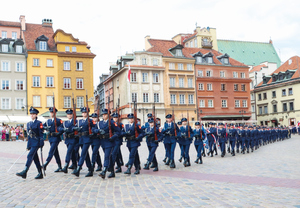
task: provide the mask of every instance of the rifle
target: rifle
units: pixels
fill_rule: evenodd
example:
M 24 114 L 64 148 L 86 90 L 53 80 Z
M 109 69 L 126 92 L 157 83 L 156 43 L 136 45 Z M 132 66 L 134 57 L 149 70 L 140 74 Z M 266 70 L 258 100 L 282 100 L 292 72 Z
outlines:
M 111 124 L 110 109 L 110 94 L 109 92 L 108 101 L 108 121 L 109 135 L 110 139 L 113 135 L 112 136 Z
M 86 89 L 86 101 L 87 115 L 88 125 L 89 129 L 89 133 L 91 136 L 92 133 L 90 121 L 89 114 L 88 100 L 88 96 L 87 91 Z
M 155 108 L 155 102 L 153 105 L 152 115 L 153 113 L 154 125 L 154 136 L 156 142 L 158 140 L 156 128 L 156 123 Z
M 200 124 L 200 137 L 202 140 L 202 124 L 201 119 L 198 112 L 198 108 L 197 110 L 197 117 L 199 118 Z
M 118 124 L 120 127 L 120 123 L 121 119 L 119 112 L 120 114 L 120 95 L 119 95 L 117 107 L 118 120 Z
M 76 106 L 73 92 L 72 94 L 72 98 L 73 110 L 73 125 L 75 128 L 76 124 L 76 118 L 77 120 L 76 111 Z M 78 131 L 74 131 L 74 134 L 75 136 L 78 135 Z
M 139 134 L 138 135 L 137 128 L 137 104 L 135 100 L 134 103 L 134 125 L 135 137 L 137 138 Z
M 187 109 L 187 124 L 188 134 L 188 138 L 190 138 L 190 133 L 189 120 L 189 114 Z
M 177 132 L 175 120 L 174 107 L 172 110 L 172 114 L 174 126 L 174 132 L 175 138 L 177 136 Z
M 99 120 L 100 110 L 100 96 L 98 97 L 97 106 L 97 110 L 98 122 L 100 119 Z
M 54 120 L 55 132 L 57 133 L 58 132 L 57 129 L 56 115 L 55 101 L 54 92 L 53 93 L 53 108 Z

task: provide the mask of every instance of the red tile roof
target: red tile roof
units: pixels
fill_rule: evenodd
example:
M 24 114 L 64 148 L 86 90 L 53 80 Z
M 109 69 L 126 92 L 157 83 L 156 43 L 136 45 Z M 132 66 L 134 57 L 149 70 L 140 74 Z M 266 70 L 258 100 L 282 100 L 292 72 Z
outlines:
M 177 44 L 174 40 L 170 40 L 150 39 L 148 40 L 152 47 L 146 51 L 153 52 L 158 52 L 162 53 L 164 57 L 174 57 L 170 51 L 168 50 L 176 46 Z M 193 48 L 185 47 L 181 50 L 185 58 L 189 58 L 193 59 L 195 57 L 191 56 L 199 51 L 204 55 L 210 52 L 214 55 L 213 60 L 215 64 L 222 65 L 222 64 L 217 57 L 223 55 L 223 54 L 218 52 L 218 51 L 211 49 Z M 229 58 L 229 63 L 234 66 L 246 66 L 244 67 L 248 66 L 238 61 L 231 58 Z
M 55 43 L 53 37 L 54 32 L 52 27 L 46 26 L 41 25 L 43 24 L 30 24 L 26 23 L 26 31 L 24 31 L 24 34 L 25 42 L 27 50 L 36 50 L 35 41 L 39 36 L 43 35 L 49 38 L 48 43 L 48 44 L 50 51 L 56 51 L 56 48 Z
M 251 72 L 249 73 L 256 72 L 260 71 L 262 67 L 268 67 L 264 64 L 259 65 L 255 66 L 249 71 Z
M 4 21 L 0 21 L 0 26 L 15 27 L 21 27 L 21 26 L 20 22 L 16 22 Z
M 273 72 L 270 76 L 272 76 L 274 74 L 278 74 L 280 72 L 286 72 L 288 70 L 296 70 L 296 71 L 291 78 L 291 80 L 300 77 L 300 58 L 299 56 L 296 56 L 292 57 L 283 64 Z M 257 86 L 261 86 L 263 84 L 263 80 L 262 82 L 257 85 Z M 267 84 L 270 84 L 272 81 L 272 79 L 270 79 Z M 289 63 L 291 59 L 291 63 L 289 65 Z

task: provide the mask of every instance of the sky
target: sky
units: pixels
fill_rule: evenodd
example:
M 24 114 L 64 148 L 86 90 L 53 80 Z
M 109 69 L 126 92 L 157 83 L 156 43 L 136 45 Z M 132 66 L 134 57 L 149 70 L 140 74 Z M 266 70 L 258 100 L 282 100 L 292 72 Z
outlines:
M 8 21 L 19 21 L 19 15 L 25 15 L 26 23 L 42 23 L 43 18 L 52 19 L 54 30 L 61 29 L 79 39 L 88 43 L 91 47 L 91 51 L 95 54 L 93 79 L 95 88 L 99 83 L 99 76 L 103 73 L 109 73 L 109 65 L 116 62 L 118 56 L 123 55 L 127 52 L 140 51 L 145 48 L 144 37 L 149 34 L 151 38 L 162 39 L 170 39 L 179 33 L 192 33 L 197 26 L 216 28 L 217 39 L 240 40 L 244 41 L 267 42 L 271 39 L 276 50 L 282 62 L 286 62 L 291 56 L 300 55 L 300 11 L 300 1 L 292 0 L 274 0 L 270 1 L 254 0 L 249 1 L 233 0 L 131 0 L 96 1 L 88 0 L 83 1 L 73 0 L 48 1 L 44 5 L 42 1 L 28 0 L 15 0 L 13 5 L 6 6 L 8 9 L 1 10 L 0 19 Z

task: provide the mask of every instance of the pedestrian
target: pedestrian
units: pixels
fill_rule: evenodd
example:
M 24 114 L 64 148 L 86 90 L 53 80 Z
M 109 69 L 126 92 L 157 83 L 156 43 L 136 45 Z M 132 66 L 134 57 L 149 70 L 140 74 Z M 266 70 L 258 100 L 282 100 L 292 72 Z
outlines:
M 16 141 L 16 132 L 13 126 L 11 129 L 11 139 L 12 141 Z
M 203 144 L 203 140 L 204 140 L 206 136 L 206 132 L 203 126 L 200 125 L 200 122 L 196 121 L 198 122 L 195 122 L 194 137 L 195 137 L 194 144 L 195 148 L 197 152 L 197 158 L 194 163 L 201 164 L 203 163 L 202 158 Z M 212 154 L 213 156 L 213 153 Z
M 191 145 L 193 139 L 194 133 L 191 127 L 192 126 L 187 125 L 188 123 L 188 122 L 187 118 L 183 118 L 181 119 L 182 125 L 179 130 L 178 141 L 182 146 L 182 148 L 184 152 L 184 161 L 183 165 L 186 167 L 191 165 L 190 160 L 189 151 L 190 147 L 190 143 Z M 202 150 L 202 147 L 201 148 Z
M 1 136 L 2 141 L 5 141 L 6 137 L 6 128 L 5 125 L 2 129 L 2 133 L 1 131 L 2 135 L 2 138 Z
M 6 141 L 9 141 L 10 137 L 9 139 L 10 135 L 10 128 L 7 124 L 5 135 L 6 135 Z
M 19 141 L 19 136 L 20 130 L 18 125 L 15 130 L 16 136 L 16 141 Z

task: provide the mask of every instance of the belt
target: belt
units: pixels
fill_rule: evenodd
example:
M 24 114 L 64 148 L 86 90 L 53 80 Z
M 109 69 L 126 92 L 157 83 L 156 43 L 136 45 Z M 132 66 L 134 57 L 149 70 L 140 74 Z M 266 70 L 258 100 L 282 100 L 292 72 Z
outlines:
M 75 133 L 68 133 L 70 134 L 66 134 L 66 138 L 73 138 L 75 135 Z
M 79 132 L 78 135 L 81 136 L 88 136 L 89 134 L 89 132 L 87 131 L 83 132 Z
M 127 136 L 126 139 L 129 140 L 134 140 L 135 138 L 134 134 L 133 136 Z
M 56 135 L 56 132 L 54 132 L 50 133 L 50 136 L 53 137 L 56 136 L 54 137 L 58 137 L 58 135 Z

